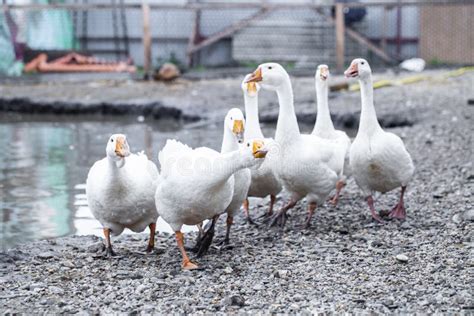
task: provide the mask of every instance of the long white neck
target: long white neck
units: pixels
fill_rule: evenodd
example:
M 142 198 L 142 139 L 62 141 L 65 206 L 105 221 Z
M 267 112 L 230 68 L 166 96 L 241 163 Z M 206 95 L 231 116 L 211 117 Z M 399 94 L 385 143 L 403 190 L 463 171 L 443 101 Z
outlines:
M 259 122 L 258 101 L 258 97 L 256 96 L 251 97 L 244 93 L 245 112 L 246 116 L 246 121 L 244 135 L 245 140 L 257 138 L 264 138 L 263 134 L 261 130 Z
M 278 96 L 279 106 L 279 113 L 275 137 L 276 141 L 282 144 L 286 142 L 291 142 L 300 137 L 300 132 L 294 108 L 293 92 L 290 79 L 286 78 L 285 82 L 284 82 L 278 87 L 276 91 Z
M 372 77 L 371 75 L 365 78 L 359 80 L 361 91 L 361 113 L 358 133 L 365 133 L 370 135 L 377 131 L 382 129 L 379 124 L 374 106 L 373 99 L 373 90 Z
M 205 177 L 210 179 L 211 183 L 209 184 L 214 187 L 223 185 L 233 174 L 242 169 L 250 167 L 253 163 L 253 161 L 245 158 L 242 154 L 240 150 L 233 151 L 221 154 L 221 156 L 215 160 L 213 164 L 212 177 Z
M 227 153 L 233 151 L 240 149 L 239 148 L 237 140 L 231 130 L 224 124 L 224 128 L 223 139 L 221 149 L 221 153 Z
M 126 162 L 124 157 L 119 160 L 116 160 L 110 157 L 107 157 L 108 164 L 107 171 L 107 175 L 104 179 L 107 184 L 106 187 L 113 190 L 114 187 L 123 182 L 123 181 L 126 176 L 126 174 L 124 170 L 126 168 L 123 168 Z
M 120 160 L 115 160 L 112 158 L 108 156 L 107 156 L 109 164 L 109 169 L 113 170 L 114 172 L 112 173 L 117 174 L 120 169 L 125 165 L 125 158 L 121 158 Z
M 316 78 L 315 83 L 316 92 L 317 114 L 316 122 L 313 130 L 313 134 L 321 134 L 330 133 L 335 131 L 333 123 L 331 118 L 329 109 L 328 104 L 328 84 L 326 80 L 322 81 Z

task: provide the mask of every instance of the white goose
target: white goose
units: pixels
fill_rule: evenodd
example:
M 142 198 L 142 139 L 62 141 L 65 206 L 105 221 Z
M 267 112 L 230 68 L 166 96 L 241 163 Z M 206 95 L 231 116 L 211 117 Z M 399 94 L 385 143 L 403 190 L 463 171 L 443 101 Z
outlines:
M 402 140 L 397 135 L 384 131 L 379 124 L 377 118 L 373 102 L 373 92 L 371 68 L 365 59 L 354 59 L 349 67 L 345 72 L 346 77 L 358 78 L 361 90 L 361 113 L 358 133 L 351 147 L 350 156 L 350 164 L 353 175 L 357 183 L 367 197 L 367 201 L 372 215 L 377 221 L 382 221 L 375 211 L 372 195 L 376 191 L 384 193 L 401 186 L 401 193 L 399 201 L 388 216 L 402 219 L 406 217 L 403 199 L 406 187 L 414 172 L 414 166 L 410 155 L 407 151 Z
M 273 207 L 276 199 L 276 195 L 281 191 L 282 187 L 279 181 L 275 175 L 271 167 L 272 165 L 270 157 L 273 154 L 270 152 L 265 160 L 258 169 L 253 167 L 251 170 L 251 182 L 248 194 L 249 197 L 258 197 L 263 198 L 270 195 L 270 203 L 268 211 L 266 215 L 270 217 L 273 213 Z M 244 79 L 241 86 L 244 95 L 244 99 L 246 118 L 246 122 L 244 136 L 245 140 L 256 139 L 263 139 L 264 137 L 259 124 L 258 101 L 258 94 L 260 87 L 256 82 L 245 82 L 252 76 L 249 73 Z M 244 203 L 244 209 L 247 219 L 251 223 L 253 223 L 249 215 L 249 202 L 247 197 Z M 272 138 L 265 138 L 265 143 L 268 148 L 272 148 L 274 141 Z
M 322 205 L 335 186 L 343 166 L 343 157 L 340 153 L 341 149 L 330 142 L 314 135 L 301 135 L 299 129 L 293 103 L 293 92 L 289 76 L 283 67 L 276 63 L 266 63 L 260 65 L 247 82 L 261 82 L 262 88 L 276 91 L 279 102 L 279 113 L 275 138 L 278 147 L 275 164 L 273 168 L 285 189 L 291 194 L 290 200 L 271 220 L 270 225 L 279 224 L 283 226 L 286 221 L 286 212 L 297 204 L 298 200 L 307 197 L 308 205 L 308 216 L 304 226 L 309 227 L 315 209 L 318 204 Z
M 165 146 L 159 153 L 159 160 L 161 167 L 161 175 L 155 196 L 156 206 L 160 211 L 160 215 L 171 227 L 175 232 L 178 246 L 181 252 L 183 259 L 182 265 L 183 269 L 197 269 L 197 265 L 191 262 L 184 248 L 184 239 L 181 230 L 182 225 L 196 225 L 207 219 L 220 215 L 226 210 L 233 198 L 235 185 L 234 174 L 239 171 L 257 164 L 265 157 L 266 152 L 263 148 L 263 142 L 259 141 L 247 142 L 241 149 L 222 154 L 214 150 L 203 147 L 193 149 L 175 140 L 168 140 Z
M 230 230 L 233 223 L 233 219 L 239 212 L 243 202 L 246 200 L 250 185 L 251 177 L 251 171 L 247 167 L 234 173 L 234 188 L 232 200 L 226 209 L 227 217 L 226 223 L 227 227 L 226 234 L 224 241 L 225 245 L 229 243 Z M 222 155 L 223 154 L 239 150 L 239 143 L 241 143 L 244 137 L 244 131 L 245 121 L 244 116 L 241 110 L 237 108 L 233 108 L 226 114 L 224 125 L 224 132 L 221 150 Z
M 339 146 L 341 146 L 341 151 L 344 155 L 344 167 L 342 171 L 339 175 L 339 179 L 336 184 L 336 193 L 332 201 L 335 206 L 338 201 L 341 189 L 345 186 L 345 176 L 350 175 L 349 156 L 351 143 L 350 139 L 345 132 L 335 129 L 331 117 L 328 105 L 328 94 L 329 86 L 328 88 L 329 69 L 327 65 L 319 65 L 315 75 L 315 85 L 317 101 L 317 116 L 315 125 L 312 134 L 332 141 Z
M 88 174 L 86 185 L 86 192 L 89 206 L 94 216 L 102 225 L 106 240 L 107 254 L 114 255 L 110 239 L 110 234 L 116 236 L 122 233 L 125 227 L 135 232 L 141 232 L 148 226 L 150 230 L 150 237 L 146 251 L 151 252 L 154 247 L 154 237 L 158 215 L 153 198 L 159 176 L 157 166 L 143 154 L 130 154 L 129 147 L 125 135 L 115 134 L 109 138 L 106 148 L 106 157 L 94 163 Z

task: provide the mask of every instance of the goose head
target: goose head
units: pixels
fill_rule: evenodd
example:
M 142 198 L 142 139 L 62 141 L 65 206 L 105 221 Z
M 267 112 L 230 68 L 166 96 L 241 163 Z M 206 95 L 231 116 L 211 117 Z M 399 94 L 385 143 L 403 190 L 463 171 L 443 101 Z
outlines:
M 116 162 L 122 161 L 126 157 L 130 155 L 130 151 L 128 143 L 125 135 L 121 134 L 113 134 L 109 139 L 106 148 L 106 154 L 108 158 Z
M 328 79 L 330 74 L 328 65 L 322 64 L 317 67 L 317 68 L 315 76 L 315 80 L 318 82 L 327 82 L 327 78 Z
M 268 152 L 264 140 L 260 139 L 253 139 L 247 141 L 241 145 L 241 151 L 244 161 L 245 159 L 247 167 L 258 166 L 262 163 Z
M 278 89 L 281 85 L 286 83 L 290 80 L 288 74 L 284 68 L 280 64 L 276 63 L 265 63 L 260 65 L 259 65 L 257 69 L 253 72 L 250 78 L 246 81 L 247 83 L 254 82 L 259 82 L 263 88 L 274 91 Z
M 237 108 L 231 108 L 233 109 L 229 110 L 225 118 L 225 128 L 231 131 L 232 133 L 235 137 L 239 144 L 243 142 L 245 125 L 245 119 L 243 114 L 241 110 Z
M 256 82 L 247 82 L 252 76 L 252 74 L 247 74 L 244 79 L 241 85 L 242 90 L 245 96 L 252 98 L 257 97 L 260 90 L 260 85 Z
M 371 69 L 369 64 L 366 60 L 361 58 L 357 58 L 352 61 L 349 67 L 344 73 L 347 79 L 348 78 L 353 77 L 351 78 L 365 79 L 371 76 Z

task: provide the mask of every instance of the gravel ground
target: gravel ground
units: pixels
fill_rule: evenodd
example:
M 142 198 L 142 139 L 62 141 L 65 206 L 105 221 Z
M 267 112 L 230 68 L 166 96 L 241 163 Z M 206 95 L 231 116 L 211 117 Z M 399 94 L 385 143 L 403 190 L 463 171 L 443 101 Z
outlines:
M 0 254 L 0 308 L 4 313 L 25 312 L 105 313 L 118 312 L 203 313 L 226 312 L 302 313 L 331 312 L 425 313 L 438 312 L 469 314 L 474 313 L 473 286 L 473 245 L 474 211 L 472 206 L 474 177 L 473 162 L 473 131 L 474 107 L 467 104 L 467 99 L 474 97 L 474 73 L 460 77 L 377 90 L 375 96 L 376 106 L 380 115 L 404 115 L 410 118 L 412 124 L 390 129 L 403 137 L 416 165 L 416 172 L 406 196 L 408 218 L 402 222 L 394 220 L 382 225 L 373 222 L 360 191 L 351 178 L 337 207 L 327 205 L 318 209 L 310 229 L 299 229 L 305 218 L 304 204 L 300 203 L 292 212 L 285 230 L 249 226 L 239 217 L 231 235 L 232 245 L 226 248 L 212 247 L 208 255 L 196 261 L 205 269 L 191 272 L 179 270 L 181 259 L 173 236 L 160 234 L 157 238 L 157 252 L 147 255 L 142 252 L 146 244 L 147 234 L 121 236 L 113 240 L 119 258 L 103 259 L 101 238 L 89 236 L 61 238 L 30 243 Z M 358 93 L 341 93 L 331 100 L 331 107 L 336 114 L 357 113 L 360 105 Z M 313 92 L 310 78 L 302 78 L 295 81 L 308 87 L 296 87 L 299 113 L 308 113 L 312 107 Z M 390 209 L 397 199 L 398 191 L 378 197 L 375 205 L 379 210 Z M 253 201 L 253 217 L 265 212 L 267 201 Z M 274 101 L 263 101 L 262 115 L 276 110 Z M 241 95 L 234 91 L 227 102 L 241 104 Z M 217 226 L 217 242 L 224 236 L 224 219 Z M 187 234 L 187 244 L 192 245 L 195 234 Z M 206 86 L 211 89 L 213 80 Z M 207 84 L 199 81 L 198 87 Z

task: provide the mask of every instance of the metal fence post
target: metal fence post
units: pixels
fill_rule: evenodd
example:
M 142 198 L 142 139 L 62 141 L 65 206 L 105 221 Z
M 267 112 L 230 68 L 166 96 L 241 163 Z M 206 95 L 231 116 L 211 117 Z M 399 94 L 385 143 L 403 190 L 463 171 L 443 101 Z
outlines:
M 344 7 L 344 3 L 336 3 L 336 8 L 335 12 L 336 14 L 335 18 L 336 30 L 336 67 L 339 72 L 341 72 L 344 70 L 345 36 Z
M 144 58 L 144 75 L 145 79 L 151 78 L 151 70 L 152 62 L 151 45 L 152 43 L 150 27 L 150 6 L 146 1 L 142 2 L 143 26 L 143 36 Z

